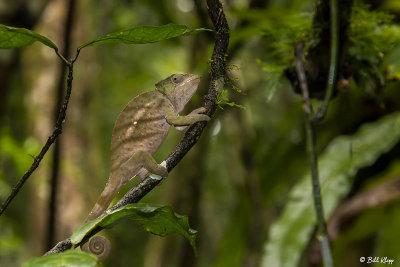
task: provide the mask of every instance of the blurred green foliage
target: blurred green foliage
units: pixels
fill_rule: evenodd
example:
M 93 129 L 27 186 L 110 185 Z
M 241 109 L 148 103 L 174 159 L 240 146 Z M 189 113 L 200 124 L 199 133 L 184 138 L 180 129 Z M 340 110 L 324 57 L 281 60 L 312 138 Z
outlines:
M 231 29 L 229 64 L 239 66 L 229 71 L 241 93 L 224 88 L 222 100 L 242 105 L 247 109 L 226 106 L 218 110 L 197 144 L 163 183 L 145 197 L 144 202 L 171 206 L 177 213 L 188 215 L 191 227 L 198 230 L 197 242 L 198 258 L 194 257 L 191 247 L 180 235 L 164 237 L 152 236 L 127 219 L 109 230 L 103 231 L 112 244 L 111 257 L 104 262 L 105 266 L 258 266 L 263 262 L 269 266 L 282 266 L 288 262 L 302 266 L 321 266 L 321 262 L 312 263 L 313 216 L 308 176 L 309 168 L 305 150 L 301 101 L 283 72 L 293 64 L 293 43 L 304 40 L 308 52 L 318 45 L 321 25 L 313 25 L 314 8 L 313 1 L 277 0 L 264 1 L 232 0 L 223 3 Z M 330 183 L 324 183 L 323 193 L 328 214 L 342 202 L 399 175 L 399 127 L 383 123 L 394 119 L 400 106 L 400 89 L 399 11 L 397 1 L 391 0 L 380 6 L 367 6 L 364 1 L 357 1 L 351 13 L 348 35 L 351 41 L 346 49 L 352 60 L 348 62 L 354 70 L 348 88 L 337 93 L 332 101 L 327 117 L 317 128 L 317 149 L 321 157 L 321 179 Z M 73 91 L 62 140 L 62 179 L 68 182 L 60 196 L 59 239 L 67 238 L 83 221 L 104 185 L 109 172 L 109 148 L 113 125 L 119 113 L 129 100 L 141 93 L 153 89 L 156 82 L 176 72 L 192 72 L 202 76 L 200 88 L 187 110 L 198 106 L 208 84 L 208 65 L 213 45 L 213 33 L 204 32 L 197 35 L 164 41 L 156 44 L 130 46 L 115 44 L 84 49 L 75 65 Z M 0 100 L 0 200 L 4 199 L 31 162 L 52 129 L 53 115 L 48 107 L 53 98 L 54 71 L 59 64 L 50 52 L 36 44 L 14 53 L 0 50 L 0 79 L 8 78 L 7 84 L 2 85 Z M 79 2 L 73 42 L 75 46 L 109 33 L 142 25 L 184 24 L 192 28 L 211 28 L 204 1 L 176 0 L 162 0 L 118 1 L 103 0 Z M 37 204 L 46 201 L 49 191 L 49 177 L 52 164 L 50 151 L 38 171 L 21 191 L 4 216 L 0 217 L 0 266 L 18 266 L 33 256 L 40 256 L 46 249 L 37 234 L 46 235 L 46 206 Z M 397 250 L 398 200 L 364 210 L 345 225 L 332 245 L 336 266 L 360 266 L 359 257 L 368 255 L 393 257 Z M 62 21 L 64 9 L 48 3 L 39 21 L 33 30 L 51 38 L 59 46 L 58 30 L 51 27 Z M 155 157 L 160 162 L 170 153 L 183 134 L 173 129 Z M 18 9 L 17 3 L 0 4 L 0 14 L 11 14 Z M 277 255 L 288 255 L 272 261 L 264 247 L 272 247 Z M 32 12 L 39 12 L 29 0 L 19 2 Z M 288 211 L 291 207 L 298 213 L 300 222 L 296 224 Z M 121 190 L 119 197 L 139 181 L 135 179 Z M 285 238 L 276 240 L 277 228 Z M 371 139 L 360 141 L 360 134 Z M 19 63 L 7 65 L 15 58 Z M 293 198 L 298 192 L 303 198 Z M 47 101 L 39 105 L 38 100 Z
M 319 159 L 320 181 L 322 191 L 325 217 L 329 218 L 337 205 L 339 199 L 343 198 L 348 191 L 351 185 L 357 170 L 374 163 L 380 155 L 389 151 L 400 139 L 400 131 L 390 131 L 400 127 L 400 113 L 393 113 L 376 122 L 364 125 L 353 136 L 340 136 L 334 139 L 329 145 Z M 282 215 L 271 227 L 269 240 L 266 244 L 264 257 L 261 266 L 268 266 L 272 262 L 284 266 L 297 266 L 301 255 L 297 252 L 304 248 L 314 227 L 312 222 L 316 220 L 313 205 L 310 170 L 298 183 L 291 191 L 288 202 Z
M 351 43 L 349 50 L 349 54 L 355 58 L 354 67 L 362 78 L 361 86 L 365 86 L 365 81 L 373 77 L 378 77 L 380 84 L 384 83 L 383 71 L 379 68 L 386 53 L 392 50 L 394 46 L 400 42 L 400 26 L 392 22 L 394 17 L 386 12 L 380 11 L 372 11 L 368 5 L 364 4 L 360 1 L 356 1 L 350 17 L 350 33 L 349 35 Z
M 248 25 L 237 30 L 236 34 L 232 36 L 232 44 L 234 45 L 244 39 L 255 36 L 263 38 L 263 45 L 264 53 L 257 59 L 257 63 L 261 65 L 266 77 L 269 90 L 268 98 L 271 99 L 281 83 L 281 79 L 284 71 L 293 64 L 294 56 L 294 44 L 298 42 L 304 42 L 305 46 L 305 53 L 318 42 L 318 27 L 313 27 L 312 22 L 313 14 L 311 9 L 307 8 L 310 2 L 306 0 L 306 4 L 302 3 L 303 7 L 300 10 L 296 9 L 290 9 L 280 4 L 273 5 L 267 9 L 256 10 L 248 9 L 237 9 L 233 14 L 239 19 L 249 21 Z

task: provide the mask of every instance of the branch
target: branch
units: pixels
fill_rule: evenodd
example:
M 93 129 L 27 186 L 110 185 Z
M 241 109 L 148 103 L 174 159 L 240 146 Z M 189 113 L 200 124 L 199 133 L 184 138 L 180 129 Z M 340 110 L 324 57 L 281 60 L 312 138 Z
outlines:
M 52 134 L 48 137 L 47 141 L 38 155 L 34 159 L 34 161 L 29 169 L 25 173 L 14 188 L 11 193 L 7 199 L 2 205 L 0 209 L 0 216 L 2 215 L 10 203 L 14 198 L 27 180 L 36 169 L 52 144 L 56 141 L 57 137 L 62 133 L 62 125 L 65 121 L 66 113 L 71 93 L 72 88 L 73 72 L 73 63 L 68 60 L 68 68 L 67 89 L 66 94 L 64 99 L 64 103 L 60 109 L 58 117 L 55 128 Z
M 47 248 L 50 249 L 54 244 L 56 228 L 55 224 L 57 212 L 57 199 L 58 191 L 60 158 L 61 145 L 61 141 L 59 138 L 55 143 L 53 153 L 53 158 L 52 160 L 53 164 L 51 176 L 51 186 L 50 199 L 48 205 L 49 210 L 48 215 Z M 63 44 L 64 48 L 64 58 L 70 58 L 71 35 L 73 23 L 73 19 L 75 7 L 75 0 L 68 0 L 68 8 L 66 14 L 66 18 L 64 28 Z M 55 120 L 57 120 L 57 112 L 60 108 L 62 104 L 63 92 L 66 73 L 66 65 L 61 63 L 60 68 L 59 78 L 57 86 L 56 106 L 54 111 L 55 115 Z
M 303 53 L 304 45 L 301 43 L 296 44 L 295 51 L 296 72 L 298 77 L 302 94 L 303 108 L 305 116 L 305 123 L 308 151 L 311 168 L 311 173 L 313 193 L 314 204 L 319 232 L 321 240 L 322 256 L 325 267 L 329 267 L 333 266 L 332 254 L 330 247 L 326 224 L 324 216 L 319 177 L 318 165 L 315 147 L 315 131 L 314 127 L 316 123 L 322 120 L 325 116 L 332 96 L 337 74 L 338 46 L 338 5 L 337 0 L 330 0 L 330 17 L 331 23 L 330 62 L 327 86 L 325 97 L 321 109 L 313 116 L 309 99 L 309 92 L 303 62 Z
M 303 64 L 303 53 L 304 45 L 301 43 L 297 43 L 295 49 L 296 70 L 302 92 L 303 107 L 305 116 L 305 122 L 309 159 L 311 167 L 311 172 L 314 204 L 319 232 L 321 236 L 322 255 L 323 257 L 325 267 L 329 267 L 333 266 L 332 258 L 327 231 L 324 215 L 323 208 L 319 178 L 317 158 L 315 148 L 315 134 L 313 121 L 309 99 L 308 87 Z
M 214 25 L 216 33 L 213 54 L 212 53 L 210 74 L 211 78 L 208 92 L 203 99 L 203 105 L 207 110 L 205 114 L 212 116 L 217 108 L 216 101 L 218 93 L 219 80 L 224 77 L 226 66 L 226 57 L 229 41 L 229 27 L 223 11 L 221 3 L 217 0 L 207 0 L 208 10 L 209 15 Z M 199 139 L 207 123 L 205 122 L 198 122 L 190 127 L 186 132 L 184 136 L 173 152 L 166 159 L 167 168 L 169 172 L 176 166 Z M 160 180 L 156 180 L 148 177 L 128 192 L 113 206 L 106 212 L 108 213 L 128 204 L 136 203 L 140 200 L 155 187 L 160 183 Z M 71 240 L 67 239 L 60 242 L 45 254 L 57 253 L 62 252 L 68 249 L 72 248 Z M 91 231 L 82 242 L 83 243 L 102 229 L 100 226 Z
M 331 27 L 330 50 L 330 61 L 329 72 L 328 76 L 327 87 L 324 100 L 321 109 L 315 115 L 313 119 L 314 122 L 318 122 L 322 120 L 325 116 L 327 112 L 329 105 L 330 100 L 331 100 L 335 83 L 337 74 L 338 48 L 339 35 L 338 18 L 338 5 L 337 0 L 330 0 L 330 22 Z

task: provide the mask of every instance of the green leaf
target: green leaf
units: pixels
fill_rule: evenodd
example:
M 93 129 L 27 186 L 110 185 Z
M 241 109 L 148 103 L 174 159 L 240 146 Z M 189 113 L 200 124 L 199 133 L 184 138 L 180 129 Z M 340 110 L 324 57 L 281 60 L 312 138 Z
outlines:
M 246 107 L 242 105 L 238 104 L 237 104 L 234 102 L 229 102 L 230 100 L 227 95 L 228 93 L 229 92 L 225 89 L 223 89 L 219 90 L 219 93 L 218 93 L 216 102 L 219 108 L 223 109 L 222 105 L 228 105 L 232 107 L 237 107 L 242 109 L 246 109 Z
M 0 49 L 8 49 L 21 47 L 30 45 L 36 41 L 38 41 L 49 47 L 50 47 L 57 51 L 58 49 L 56 45 L 50 40 L 44 36 L 24 28 L 18 28 L 7 26 L 0 24 Z
M 74 246 L 80 243 L 86 235 L 98 226 L 105 228 L 110 228 L 123 219 L 129 218 L 137 222 L 143 226 L 145 230 L 156 235 L 165 236 L 174 233 L 178 233 L 184 236 L 190 243 L 196 255 L 195 239 L 197 234 L 197 231 L 190 228 L 187 216 L 184 216 L 174 213 L 171 207 L 158 205 L 139 203 L 127 205 L 116 210 L 111 213 L 104 216 L 88 222 L 76 230 L 71 237 L 71 241 Z
M 190 30 L 186 25 L 166 24 L 168 25 L 156 26 L 141 26 L 122 31 L 109 34 L 82 45 L 78 47 L 78 51 L 85 47 L 98 45 L 105 44 L 118 43 L 135 44 L 139 44 L 152 43 L 185 35 L 189 35 L 194 34 L 200 31 L 211 31 L 208 29 L 198 29 Z
M 325 217 L 328 218 L 342 197 L 346 195 L 350 188 L 354 177 L 359 169 L 373 164 L 381 154 L 385 153 L 391 149 L 400 139 L 400 113 L 393 113 L 385 117 L 378 121 L 364 125 L 352 136 L 341 136 L 334 139 L 323 154 L 319 157 L 319 166 Z M 293 189 L 290 194 L 288 203 L 280 217 L 271 227 L 269 239 L 265 245 L 265 253 L 263 257 L 261 266 L 297 266 L 299 260 L 302 252 L 307 245 L 314 228 L 316 222 L 311 187 L 311 178 L 308 172 Z
M 66 252 L 60 253 L 51 254 L 39 257 L 33 258 L 23 264 L 23 267 L 70 267 L 74 266 L 85 267 L 93 267 L 97 265 L 98 259 L 94 256 L 79 250 L 67 250 Z

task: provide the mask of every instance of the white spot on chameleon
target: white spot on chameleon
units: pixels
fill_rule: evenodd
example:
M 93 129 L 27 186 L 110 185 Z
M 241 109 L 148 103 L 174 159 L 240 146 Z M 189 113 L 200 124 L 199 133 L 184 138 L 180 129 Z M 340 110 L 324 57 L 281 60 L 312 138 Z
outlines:
M 134 131 L 134 127 L 130 126 L 132 127 L 130 127 L 127 129 L 125 134 L 125 138 L 129 138 L 132 134 Z

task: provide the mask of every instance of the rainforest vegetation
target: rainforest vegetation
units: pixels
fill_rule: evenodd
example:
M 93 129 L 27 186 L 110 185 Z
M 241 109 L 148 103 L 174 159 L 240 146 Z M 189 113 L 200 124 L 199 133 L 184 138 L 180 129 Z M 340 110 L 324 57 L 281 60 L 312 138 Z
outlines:
M 0 0 L 0 206 L 0 266 L 170 266 L 225 267 L 365 266 L 400 265 L 400 54 L 400 0 L 88 0 L 24 0 L 14 1 Z M 107 214 L 93 221 L 84 222 L 103 189 L 110 172 L 110 144 L 114 125 L 119 114 L 131 99 L 155 88 L 155 84 L 174 73 L 192 73 L 201 77 L 199 88 L 180 115 L 185 115 L 202 106 L 211 120 L 198 122 L 181 132 L 172 127 L 154 157 L 158 163 L 164 162 L 169 174 L 166 179 L 134 178 L 119 191 Z M 109 256 L 103 260 L 81 251 L 80 246 L 96 234 L 106 237 L 111 247 Z

